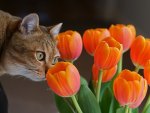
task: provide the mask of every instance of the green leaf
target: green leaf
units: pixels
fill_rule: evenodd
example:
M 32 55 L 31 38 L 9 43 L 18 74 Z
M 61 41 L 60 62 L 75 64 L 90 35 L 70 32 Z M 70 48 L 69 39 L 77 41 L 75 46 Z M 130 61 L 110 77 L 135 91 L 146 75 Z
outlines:
M 125 107 L 121 107 L 119 108 L 118 108 L 116 113 L 125 113 Z M 134 108 L 136 109 L 132 109 L 133 110 L 129 113 L 139 113 L 139 112 L 138 108 Z M 129 109 L 131 110 L 131 108 Z M 149 113 L 150 113 L 150 112 L 149 111 Z
M 109 110 L 109 113 L 116 113 L 116 110 L 119 108 L 119 104 L 113 95 L 111 101 L 111 102 Z
M 82 76 L 80 76 L 80 79 L 81 85 L 88 85 L 88 83 L 86 79 Z
M 55 102 L 58 109 L 60 113 L 75 113 L 75 112 L 72 106 L 67 99 L 68 98 L 64 98 L 59 96 L 55 94 L 54 93 L 55 98 Z M 66 99 L 66 100 L 65 101 L 65 99 Z
M 100 108 L 93 93 L 92 92 L 86 85 L 81 85 L 80 90 L 78 93 L 78 101 L 79 105 L 83 112 L 84 113 L 101 113 Z
M 150 94 L 147 100 L 147 101 L 144 106 L 143 111 L 142 113 L 150 113 Z
M 133 109 L 132 108 L 132 113 L 139 113 L 139 109 L 137 108 Z M 149 113 L 150 113 L 150 112 L 149 111 Z
M 102 95 L 100 96 L 102 96 L 101 99 L 102 97 L 100 104 L 102 113 L 116 113 L 116 109 L 119 108 L 119 104 L 116 100 L 110 88 L 111 87 L 106 86 L 108 87 L 104 86 L 106 87 L 105 90 L 104 90 Z
M 102 97 L 102 99 L 100 103 L 100 105 L 102 113 L 109 113 L 110 103 L 111 105 L 111 99 L 112 97 L 110 92 L 108 88 L 106 88 Z
M 125 108 L 123 107 L 119 108 L 118 108 L 116 112 L 117 113 L 125 113 Z
M 91 91 L 92 91 L 94 95 L 96 95 L 95 92 L 94 85 L 93 87 L 92 79 L 90 79 L 89 83 L 89 87 Z
M 102 98 L 106 89 L 107 89 L 110 84 L 110 82 L 105 82 L 107 83 L 102 83 L 100 94 L 100 102 Z
M 150 103 L 146 108 L 146 110 L 142 113 L 150 113 Z

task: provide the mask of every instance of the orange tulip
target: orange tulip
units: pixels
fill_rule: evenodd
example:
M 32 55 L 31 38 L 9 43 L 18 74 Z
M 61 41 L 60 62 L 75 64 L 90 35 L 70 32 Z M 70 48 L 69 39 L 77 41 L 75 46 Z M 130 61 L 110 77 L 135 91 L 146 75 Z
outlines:
M 144 67 L 146 63 L 150 58 L 150 40 L 148 39 L 146 39 L 142 36 L 137 36 L 137 37 L 133 43 L 131 47 L 130 54 L 131 59 L 133 63 L 137 66 L 139 66 Z
M 54 67 L 50 68 L 47 73 L 46 76 L 47 82 L 49 86 L 52 90 L 53 91 L 58 95 L 64 97 L 68 97 L 73 95 L 77 93 L 80 87 L 80 76 L 78 71 L 76 67 L 72 64 L 68 62 L 59 62 L 55 64 Z
M 118 24 L 116 25 L 112 25 L 109 29 L 111 36 L 115 38 L 116 40 L 122 44 L 123 44 L 123 51 L 127 51 L 129 49 L 135 38 L 136 32 L 135 27 L 132 25 L 127 25 L 127 26 L 122 24 Z
M 144 77 L 147 81 L 150 87 L 150 60 L 148 60 L 144 68 Z
M 100 28 L 96 28 L 98 29 L 89 29 L 84 32 L 83 37 L 83 41 L 84 47 L 87 52 L 88 53 L 93 56 L 96 48 L 99 42 L 101 41 L 105 38 L 110 36 L 110 34 L 108 30 L 106 29 Z
M 111 37 L 109 37 L 105 39 L 99 43 L 95 51 L 94 58 L 94 63 L 96 67 L 100 70 L 101 69 L 109 69 L 115 66 L 119 61 L 121 57 L 122 53 L 122 44 L 121 44 Z
M 60 54 L 61 58 L 66 61 L 73 61 L 77 59 L 80 55 L 82 51 L 82 41 L 81 37 L 79 33 L 75 31 L 68 30 L 68 31 L 61 33 L 57 36 L 58 40 L 58 47 Z
M 107 82 L 111 80 L 115 74 L 117 70 L 117 65 L 107 70 L 103 70 L 102 81 L 103 82 Z M 98 80 L 98 76 L 99 72 L 98 68 L 93 64 L 92 71 L 93 74 L 92 79 L 94 84 L 97 84 Z
M 141 76 L 137 73 L 136 72 L 132 72 L 128 70 L 123 70 L 117 77 L 114 81 L 113 87 L 114 93 L 114 95 L 117 100 L 120 104 L 122 106 L 128 105 L 131 108 L 135 108 L 139 106 L 145 97 L 147 92 L 148 84 L 147 86 L 147 81 Z

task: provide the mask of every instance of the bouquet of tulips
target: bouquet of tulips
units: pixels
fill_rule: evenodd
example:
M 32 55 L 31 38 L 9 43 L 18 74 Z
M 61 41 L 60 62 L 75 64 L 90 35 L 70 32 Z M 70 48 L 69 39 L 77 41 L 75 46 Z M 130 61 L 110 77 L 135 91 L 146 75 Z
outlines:
M 105 28 L 89 29 L 85 31 L 82 38 L 80 34 L 76 31 L 69 30 L 61 33 L 57 36 L 58 42 L 58 47 L 60 54 L 61 58 L 65 61 L 56 63 L 53 67 L 49 69 L 46 75 L 48 85 L 54 93 L 55 97 L 56 105 L 60 113 L 139 113 L 141 110 L 141 113 L 150 113 L 150 94 L 147 93 L 148 87 L 150 84 L 150 40 L 140 35 L 136 37 L 136 28 L 132 25 L 126 25 L 119 24 L 115 25 L 111 25 L 109 29 Z M 93 57 L 94 61 L 93 66 L 91 66 L 92 76 L 89 82 L 79 74 L 78 70 L 73 63 L 77 60 L 80 55 L 82 51 L 82 42 L 87 53 Z M 122 62 L 123 58 L 123 54 L 130 49 L 130 57 L 135 67 L 135 70 L 122 69 L 123 63 Z M 138 108 L 146 96 L 146 93 L 148 98 L 144 104 L 143 109 Z M 138 73 L 140 69 L 143 69 L 143 76 Z

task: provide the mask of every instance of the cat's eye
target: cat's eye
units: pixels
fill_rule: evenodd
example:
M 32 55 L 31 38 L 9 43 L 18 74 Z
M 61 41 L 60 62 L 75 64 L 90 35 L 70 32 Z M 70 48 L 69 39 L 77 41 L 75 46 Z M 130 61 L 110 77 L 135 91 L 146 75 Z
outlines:
M 53 58 L 52 63 L 53 65 L 57 63 L 59 58 L 59 56 L 57 56 Z
M 37 60 L 41 61 L 45 60 L 45 53 L 40 51 L 38 51 L 37 50 L 36 55 Z

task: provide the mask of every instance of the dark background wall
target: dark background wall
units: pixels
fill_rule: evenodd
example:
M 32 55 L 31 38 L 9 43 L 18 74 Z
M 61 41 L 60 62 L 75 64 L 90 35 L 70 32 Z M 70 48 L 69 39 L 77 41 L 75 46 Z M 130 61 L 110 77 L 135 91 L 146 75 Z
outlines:
M 89 28 L 108 27 L 112 24 L 120 23 L 127 24 L 134 24 L 137 29 L 137 34 L 142 34 L 146 37 L 150 36 L 149 28 L 150 30 L 150 16 L 148 12 L 150 11 L 150 0 L 40 0 L 11 0 L 0 0 L 0 9 L 8 12 L 14 15 L 22 17 L 30 13 L 38 13 L 40 20 L 40 24 L 48 26 L 53 25 L 60 22 L 64 22 L 61 32 L 69 29 L 76 30 L 82 34 L 83 34 L 83 31 Z M 13 77 L 6 75 L 0 78 L 3 85 L 9 100 L 9 113 L 53 113 L 57 112 L 54 101 L 53 94 L 48 88 L 46 82 L 33 82 L 27 79 L 23 78 Z M 91 74 L 91 67 L 93 63 L 93 58 L 86 54 L 84 50 L 82 54 L 75 64 L 79 68 L 80 74 L 84 76 L 88 79 Z M 128 52 L 125 56 L 124 64 L 124 68 L 128 68 L 132 70 L 133 66 L 130 61 Z

